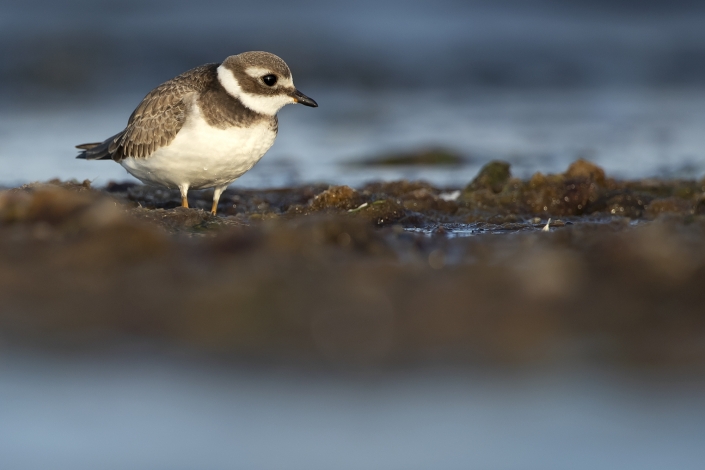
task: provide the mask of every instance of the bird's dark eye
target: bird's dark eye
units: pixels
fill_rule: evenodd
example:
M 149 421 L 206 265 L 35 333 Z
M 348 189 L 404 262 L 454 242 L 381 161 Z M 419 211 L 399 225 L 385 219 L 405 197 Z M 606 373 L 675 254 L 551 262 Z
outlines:
M 262 77 L 262 81 L 268 86 L 274 86 L 277 82 L 277 76 L 273 74 L 269 74 Z

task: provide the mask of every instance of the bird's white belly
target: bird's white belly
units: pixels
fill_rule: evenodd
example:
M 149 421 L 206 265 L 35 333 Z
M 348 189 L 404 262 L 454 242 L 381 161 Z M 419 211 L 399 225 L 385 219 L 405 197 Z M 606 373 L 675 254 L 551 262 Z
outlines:
M 132 175 L 146 183 L 159 185 L 174 189 L 186 186 L 193 189 L 200 189 L 227 185 L 253 167 L 272 145 L 276 136 L 276 130 L 267 122 L 258 123 L 249 127 L 233 127 L 226 129 L 219 129 L 209 126 L 198 113 L 192 118 L 187 121 L 170 144 L 157 150 L 147 158 L 125 158 L 120 163 Z

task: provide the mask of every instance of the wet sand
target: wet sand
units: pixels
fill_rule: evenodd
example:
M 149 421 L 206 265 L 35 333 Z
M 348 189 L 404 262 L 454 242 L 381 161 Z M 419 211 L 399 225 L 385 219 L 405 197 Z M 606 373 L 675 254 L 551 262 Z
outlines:
M 358 188 L 318 185 L 271 190 L 228 189 L 221 199 L 217 218 L 208 213 L 212 191 L 194 192 L 190 197 L 191 209 L 178 208 L 178 193 L 127 183 L 92 189 L 89 183 L 53 182 L 29 185 L 0 192 L 0 340 L 7 346 L 79 350 L 109 349 L 136 338 L 147 343 L 191 348 L 224 357 L 337 365 L 390 366 L 430 363 L 547 364 L 577 363 L 661 367 L 702 367 L 705 363 L 705 181 L 656 180 L 622 181 L 609 178 L 600 168 L 580 160 L 561 175 L 534 175 L 529 181 L 512 178 L 508 164 L 493 161 L 465 188 L 437 188 L 417 180 L 370 184 Z

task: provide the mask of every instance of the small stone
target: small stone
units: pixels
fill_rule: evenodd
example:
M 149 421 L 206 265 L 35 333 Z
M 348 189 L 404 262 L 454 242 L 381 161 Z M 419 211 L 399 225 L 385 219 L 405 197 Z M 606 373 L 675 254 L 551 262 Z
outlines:
M 500 193 L 509 180 L 511 176 L 509 163 L 502 161 L 496 160 L 490 162 L 483 167 L 473 181 L 466 187 L 466 191 L 473 191 L 481 189 L 490 189 L 493 193 Z
M 604 186 L 605 182 L 605 173 L 603 169 L 593 163 L 583 159 L 579 159 L 570 165 L 564 175 L 569 178 L 586 179 L 596 183 L 601 186 Z
M 311 209 L 315 210 L 334 209 L 349 210 L 357 208 L 363 202 L 359 192 L 348 186 L 332 186 L 314 197 L 310 204 Z

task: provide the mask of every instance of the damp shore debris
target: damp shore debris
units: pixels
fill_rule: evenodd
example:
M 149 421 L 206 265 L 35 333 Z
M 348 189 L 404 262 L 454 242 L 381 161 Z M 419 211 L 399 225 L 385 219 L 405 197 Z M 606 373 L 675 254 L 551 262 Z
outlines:
M 217 218 L 209 213 L 211 194 L 204 190 L 191 196 L 192 209 L 179 208 L 179 193 L 131 183 L 111 183 L 102 189 L 76 182 L 37 183 L 0 191 L 0 343 L 25 347 L 102 349 L 136 336 L 158 344 L 174 344 L 217 355 L 334 364 L 383 366 L 434 361 L 453 363 L 561 363 L 580 362 L 646 366 L 704 366 L 705 357 L 705 180 L 615 180 L 591 162 L 580 160 L 559 175 L 536 174 L 526 181 L 512 177 L 508 163 L 491 162 L 464 188 L 437 188 L 420 181 L 373 182 L 360 187 L 313 185 L 268 190 L 228 189 L 221 198 Z

